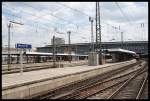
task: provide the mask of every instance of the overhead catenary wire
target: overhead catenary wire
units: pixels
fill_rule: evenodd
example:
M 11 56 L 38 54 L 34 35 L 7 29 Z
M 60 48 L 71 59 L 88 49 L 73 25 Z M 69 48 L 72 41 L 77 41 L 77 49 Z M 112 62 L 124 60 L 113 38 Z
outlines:
M 89 17 L 89 15 L 81 11 L 74 8 L 68 6 L 64 4 L 57 2 L 55 3 L 59 3 L 57 4 L 64 6 L 68 8 L 70 8 L 70 9 L 75 11 L 88 17 Z
M 62 20 L 68 23 L 69 24 L 74 24 L 76 26 L 78 25 L 74 23 L 73 22 L 59 17 L 53 14 L 51 13 L 53 12 L 49 13 L 48 14 L 60 20 Z M 34 9 L 37 9 L 35 8 L 29 4 L 25 4 L 25 5 Z M 42 16 L 39 16 L 40 19 Z M 45 12 L 45 14 L 46 14 L 46 13 Z
M 27 23 L 27 22 L 24 24 L 35 28 L 36 30 L 35 32 L 37 33 L 37 28 L 39 28 L 47 31 L 50 30 L 48 27 L 40 27 L 44 25 L 44 24 L 43 24 L 39 26 L 37 26 L 37 22 L 34 22 L 33 20 L 33 24 Z M 5 13 L 9 15 L 13 15 L 7 12 L 3 12 L 5 15 Z M 81 33 L 73 31 L 72 32 L 81 34 Z M 14 16 L 19 18 L 21 17 L 18 16 Z M 28 19 L 27 21 L 29 22 Z M 46 26 L 47 25 L 45 25 L 45 26 Z
M 33 24 L 31 24 L 26 22 L 25 21 L 24 26 L 31 26 L 28 28 L 32 27 L 37 29 L 37 28 L 42 30 L 49 31 L 50 31 L 50 29 L 46 27 L 37 26 L 39 27 L 35 26 L 34 22 Z M 12 19 L 7 19 L 10 20 Z M 52 30 L 51 29 L 51 31 L 52 31 Z
M 132 23 L 123 11 L 119 4 L 117 3 L 119 2 L 115 2 L 115 3 L 121 12 L 122 14 L 128 22 L 132 25 L 134 25 Z
M 38 21 L 39 17 L 41 19 L 43 17 L 39 16 L 34 15 L 36 14 L 31 14 L 31 13 L 20 10 L 22 11 L 20 11 L 21 13 L 24 12 L 29 15 L 35 17 Z M 50 26 L 55 27 L 57 26 L 54 26 L 50 23 L 49 22 Z M 12 8 L 13 10 L 17 10 L 15 8 L 11 7 L 8 8 Z M 5 5 L 3 5 L 7 7 L 9 6 Z M 50 21 L 52 20 L 46 19 Z M 19 18 L 20 18 L 22 17 L 17 17 Z M 13 15 L 12 13 L 11 15 Z M 18 16 L 14 16 L 16 17 Z M 58 24 L 57 22 L 56 24 Z M 8 14 L 8 13 L 7 12 L 7 14 Z M 10 15 L 10 14 L 9 13 L 9 15 Z M 54 16 L 53 15 L 53 17 L 54 17 Z M 37 24 L 37 21 L 36 22 Z M 59 22 L 59 24 L 60 24 L 60 23 Z
M 133 26 L 133 30 L 134 28 L 136 32 L 138 30 L 134 27 L 135 23 L 132 23 L 130 19 L 128 17 L 124 12 L 120 6 L 118 2 L 115 2 L 116 5 L 119 9 L 121 13 L 124 17 L 129 23 L 131 26 L 132 28 Z
M 140 23 L 134 22 L 134 23 L 132 23 L 133 21 L 131 22 L 131 20 L 128 17 L 123 11 L 117 2 L 114 3 L 117 5 L 117 6 L 120 10 L 122 14 L 126 19 L 132 26 L 138 34 L 140 31 L 138 31 L 138 29 L 134 27 L 135 24 L 139 24 Z M 130 18 L 132 18 L 132 20 L 133 20 L 133 16 L 132 15 L 130 15 Z M 130 11 L 134 9 L 130 9 Z M 129 5 L 130 6 L 130 5 Z M 133 11 L 132 12 L 133 12 Z M 140 24 L 141 24 L 141 23 Z M 143 24 L 143 23 L 142 23 Z M 136 36 L 135 37 L 136 37 Z
M 66 7 L 72 9 L 73 11 L 80 12 L 82 14 L 89 17 L 89 15 L 85 13 L 84 12 L 71 7 L 64 4 L 63 3 L 64 7 Z M 68 22 L 64 20 L 67 20 L 67 19 L 63 19 L 63 18 L 61 18 L 60 16 L 59 17 L 54 14 L 50 12 L 50 15 L 54 17 L 55 16 L 56 19 L 58 17 L 59 20 L 63 21 L 71 24 L 71 22 L 69 22 L 69 19 Z M 40 26 L 37 26 L 37 27 L 39 27 L 44 25 L 45 27 L 43 27 L 44 30 L 49 30 L 49 28 L 48 27 L 46 27 L 48 24 L 42 24 Z M 42 15 L 44 14 L 42 14 L 42 15 L 38 16 L 34 14 L 34 12 L 33 12 L 33 16 L 37 16 L 36 19 L 39 19 L 40 18 L 41 19 L 43 17 Z M 112 26 L 113 29 L 116 30 L 115 26 L 113 26 L 107 23 L 105 23 L 105 21 L 102 20 L 104 22 L 104 24 L 106 24 L 107 26 Z M 36 9 L 35 5 L 34 7 L 32 5 L 28 5 L 33 8 Z M 62 3 L 57 2 L 58 4 L 62 4 Z M 45 17 L 43 19 L 48 19 L 48 18 L 45 18 Z M 45 14 L 48 14 L 44 12 Z M 31 13 L 28 14 L 31 15 Z M 37 7 L 39 6 L 37 5 Z M 22 13 L 21 11 L 20 13 Z M 48 21 L 50 21 L 49 19 Z M 12 15 L 15 16 L 15 15 Z M 117 27 L 119 29 L 119 28 Z M 9 7 L 10 7 L 10 6 Z M 45 8 L 45 7 L 44 8 Z M 23 11 L 23 10 L 22 10 Z M 53 22 L 52 22 L 53 23 Z M 31 24 L 32 25 L 32 24 Z M 36 27 L 36 26 L 35 27 Z
M 65 19 L 58 17 L 55 15 L 51 13 L 49 13 L 50 15 L 60 20 L 66 21 L 68 23 L 73 24 L 77 27 L 79 26 Z M 86 16 L 90 16 L 88 14 L 84 13 L 81 11 L 75 9 L 68 6 L 65 6 L 64 4 L 62 5 L 71 9 L 81 13 L 85 15 Z M 40 20 L 42 16 L 37 16 L 34 14 L 32 14 L 28 12 L 25 12 L 32 16 L 36 17 L 38 20 L 40 17 Z M 111 24 L 105 23 L 103 20 L 103 23 L 113 27 L 114 27 L 116 26 L 109 25 Z M 28 4 L 26 4 L 26 6 L 31 7 L 35 9 L 37 9 Z M 53 27 L 55 26 L 50 25 Z M 14 8 L 13 8 L 14 10 L 16 9 Z M 5 6 L 7 6 L 6 4 Z M 22 12 L 24 12 L 23 10 Z M 47 20 L 49 20 L 48 18 Z M 59 2 L 59 4 L 60 4 L 60 3 Z M 50 22 L 50 24 L 51 24 L 51 23 Z M 117 29 L 118 29 L 118 28 L 117 27 Z
M 9 13 L 5 11 L 5 12 L 3 11 L 2 13 L 5 14 L 9 15 L 9 16 L 14 16 L 21 19 L 21 17 L 20 16 L 16 16 L 16 15 L 12 14 L 10 12 Z M 27 25 L 31 26 L 31 27 L 35 27 L 34 25 L 36 25 L 38 22 L 37 21 L 32 21 L 33 24 L 30 24 L 30 23 L 25 23 Z M 49 28 L 48 27 L 40 27 L 38 26 L 38 28 L 44 29 L 44 30 L 49 30 Z M 29 19 L 26 19 L 28 22 L 32 22 Z M 32 16 L 35 16 L 36 17 L 39 18 L 36 16 L 32 14 L 28 14 Z M 42 26 L 42 25 L 48 26 L 45 24 L 39 25 Z M 52 26 L 52 25 L 49 25 L 52 26 L 53 28 L 57 26 Z M 35 23 L 36 23 L 36 24 Z M 37 27 L 37 26 L 36 27 Z
M 71 9 L 82 14 L 84 14 L 84 15 L 89 17 L 89 15 L 81 11 L 70 7 L 64 4 L 57 2 L 55 2 L 63 6 Z M 113 27 L 115 26 L 109 25 L 111 24 L 105 23 L 103 20 L 104 24 L 106 24 Z M 52 14 L 49 14 L 54 17 L 54 16 L 58 18 L 58 17 Z M 28 6 L 34 8 L 30 5 L 29 5 L 25 4 Z M 66 20 L 62 19 L 60 20 L 64 20 L 64 21 Z M 39 19 L 41 17 L 40 15 Z M 117 29 L 119 29 L 118 27 Z M 35 16 L 35 15 L 34 14 L 34 16 Z
M 37 22 L 32 23 L 34 24 L 26 23 L 30 21 L 27 20 L 27 22 L 23 24 L 33 27 L 34 27 L 36 28 L 36 31 L 35 32 L 37 33 Z M 45 30 L 49 30 L 47 26 L 47 29 L 46 27 L 42 27 L 38 26 L 38 28 Z M 10 15 L 13 15 L 7 12 L 2 12 Z M 21 17 L 18 16 L 14 16 L 19 18 Z M 77 32 L 71 31 L 74 33 L 75 33 Z M 79 34 L 81 34 L 80 32 Z M 34 25 L 35 25 L 36 26 L 34 26 Z
M 70 9 L 79 13 L 83 14 L 83 15 L 88 17 L 91 16 L 83 12 L 71 7 L 61 3 L 55 2 L 58 3 L 60 5 L 61 5 Z M 118 27 L 111 25 L 103 21 L 103 23 L 108 25 L 112 27 L 117 27 L 115 28 L 120 29 Z M 102 18 L 101 17 L 101 19 L 102 19 Z
M 36 28 L 35 29 L 36 34 L 38 32 L 37 29 L 38 27 L 38 29 L 42 29 L 47 31 L 51 30 L 47 27 L 46 26 L 47 25 L 44 24 L 40 25 L 39 27 L 37 23 L 39 23 L 37 21 L 33 21 L 33 24 L 27 23 L 27 22 L 31 22 L 29 21 L 28 20 L 29 20 L 28 18 L 26 23 L 25 24 L 26 25 Z M 72 31 L 74 33 L 83 34 L 83 33 Z M 9 15 L 13 15 L 7 12 L 2 12 L 8 14 Z M 14 16 L 20 18 L 22 17 L 16 16 Z M 44 27 L 40 27 L 42 26 L 43 26 Z M 106 26 L 101 26 L 104 27 Z M 44 26 L 42 25 L 45 25 L 45 26 Z M 53 27 L 55 27 L 54 25 Z M 86 30 L 88 30 L 87 28 Z M 90 30 L 89 29 L 89 31 L 90 31 Z
M 27 12 L 23 10 L 20 10 L 20 13 L 24 13 L 23 12 L 29 15 L 35 17 L 38 21 L 39 17 L 41 20 L 41 18 L 44 19 L 42 17 L 44 16 L 36 16 L 35 14 Z M 7 7 L 11 8 L 9 9 L 17 10 L 15 8 L 11 7 L 9 7 L 9 6 L 4 4 L 3 6 Z M 13 16 L 20 18 L 22 18 L 15 15 Z M 50 25 L 53 27 L 55 26 Z M 47 20 L 51 21 L 48 19 L 47 19 Z M 11 15 L 13 15 L 12 13 Z M 50 22 L 49 24 L 51 24 Z M 56 24 L 58 24 L 57 22 Z M 8 9 L 9 8 L 7 8 L 7 9 Z M 37 21 L 36 20 L 36 22 L 37 22 Z
M 13 14 L 6 12 L 3 11 L 4 14 L 11 15 L 12 16 L 12 15 L 14 16 Z M 33 25 L 36 25 L 38 22 L 37 21 L 32 21 L 33 23 L 37 23 Z M 17 17 L 17 18 L 21 18 L 21 17 L 15 15 L 15 17 Z M 45 27 L 45 28 L 43 27 L 44 29 L 48 29 L 48 27 Z M 28 24 L 26 23 L 26 25 L 31 25 L 31 24 Z M 56 26 L 51 26 L 55 28 Z M 31 15 L 31 16 L 35 16 L 35 15 Z M 41 24 L 47 26 L 45 24 Z M 32 26 L 33 27 L 33 26 Z M 42 27 L 41 27 L 42 28 Z

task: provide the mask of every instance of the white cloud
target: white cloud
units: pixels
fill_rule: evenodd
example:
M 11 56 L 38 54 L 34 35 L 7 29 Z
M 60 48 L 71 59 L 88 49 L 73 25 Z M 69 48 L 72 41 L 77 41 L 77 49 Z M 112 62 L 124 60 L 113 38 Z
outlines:
M 6 23 L 8 19 L 22 22 L 25 25 L 21 26 L 18 26 L 12 29 L 13 33 L 13 44 L 18 41 L 20 41 L 33 44 L 33 46 L 36 46 L 43 45 L 44 42 L 50 43 L 50 40 L 54 34 L 54 29 L 57 25 L 57 29 L 61 32 L 66 33 L 65 35 L 55 34 L 56 36 L 65 38 L 67 44 L 68 40 L 67 31 L 70 30 L 72 31 L 71 39 L 72 43 L 78 43 L 88 41 L 90 41 L 91 35 L 90 28 L 89 16 L 95 17 L 95 2 L 40 2 L 5 2 L 1 4 L 3 5 L 3 4 L 9 6 L 7 7 L 3 7 L 2 11 L 8 12 L 14 15 L 16 15 L 12 16 L 4 14 L 2 16 L 2 25 L 3 39 L 3 43 L 6 43 L 7 35 L 7 27 Z M 148 21 L 148 6 L 144 6 L 142 5 L 147 5 L 147 3 L 131 2 L 119 2 L 119 4 L 122 9 L 129 19 L 132 21 L 133 25 L 130 25 L 130 24 L 121 13 L 119 9 L 114 2 L 100 2 L 101 12 L 102 33 L 102 41 L 108 41 L 114 38 L 117 40 L 115 41 L 120 41 L 120 32 L 124 31 L 125 34 L 124 39 L 126 40 L 130 39 L 137 40 L 142 40 L 146 39 L 147 41 L 148 34 L 148 30 L 147 32 L 148 26 L 146 24 Z M 145 31 L 145 35 L 143 35 L 141 28 L 136 26 L 140 26 L 140 23 L 145 23 Z M 112 26 L 117 26 L 118 28 L 119 24 L 121 26 L 121 31 L 116 32 L 117 31 L 112 28 Z M 59 4 L 63 4 L 70 7 L 74 9 L 77 9 L 78 11 L 73 10 L 67 7 L 61 5 Z M 75 24 L 71 24 L 65 21 L 61 20 L 62 19 L 64 19 L 74 23 Z M 94 23 L 94 40 L 95 38 L 95 21 Z M 51 14 L 52 14 L 61 19 L 59 19 L 50 15 Z M 105 23 L 109 23 L 110 25 L 105 24 Z M 143 39 L 140 37 L 145 36 Z M 87 14 L 87 15 L 82 14 L 84 13 Z M 83 13 L 80 13 L 80 11 L 83 12 Z M 81 37 L 85 37 L 84 39 Z M 14 16 L 19 16 L 17 17 Z

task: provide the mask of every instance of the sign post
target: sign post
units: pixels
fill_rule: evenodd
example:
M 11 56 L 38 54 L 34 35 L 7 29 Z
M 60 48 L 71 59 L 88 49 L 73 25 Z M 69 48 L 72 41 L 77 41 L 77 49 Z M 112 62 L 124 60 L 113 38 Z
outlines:
M 20 65 L 21 63 L 20 70 L 21 75 L 23 72 L 23 49 L 21 49 L 20 54 Z
M 20 55 L 20 62 L 21 66 L 20 67 L 20 72 L 22 76 L 23 70 L 23 52 L 24 54 L 23 49 L 29 48 L 27 49 L 31 49 L 33 47 L 31 45 L 27 44 L 16 44 L 15 48 L 16 47 L 17 48 L 21 48 Z

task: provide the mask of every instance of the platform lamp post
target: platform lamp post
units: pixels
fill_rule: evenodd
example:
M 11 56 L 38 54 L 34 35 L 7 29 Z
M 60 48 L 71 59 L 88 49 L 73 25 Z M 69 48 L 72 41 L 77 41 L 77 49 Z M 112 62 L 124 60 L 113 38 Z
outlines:
M 12 26 L 12 24 L 24 25 L 25 24 L 13 21 L 9 21 L 8 28 L 8 72 L 10 69 L 10 64 L 11 60 L 10 59 L 10 29 Z

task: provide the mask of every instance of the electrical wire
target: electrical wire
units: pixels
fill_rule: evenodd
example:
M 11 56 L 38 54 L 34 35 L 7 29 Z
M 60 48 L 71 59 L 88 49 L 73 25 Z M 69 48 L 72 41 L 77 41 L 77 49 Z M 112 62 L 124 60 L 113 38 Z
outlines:
M 63 7 L 70 8 L 72 10 L 82 14 L 88 17 L 91 16 L 83 12 L 76 9 L 70 7 L 64 4 L 56 2 L 57 3 L 60 5 L 65 6 Z M 103 23 L 108 25 L 112 27 L 116 27 L 114 26 L 109 24 L 103 21 Z M 117 29 L 119 29 L 118 27 Z M 102 18 L 101 17 L 101 19 L 102 19 Z
M 44 15 L 40 16 L 36 16 L 35 14 L 23 11 L 22 9 L 20 12 L 20 13 L 24 13 L 23 12 L 29 15 L 35 17 L 38 21 L 39 17 L 41 19 L 43 16 Z M 16 10 L 16 9 L 5 4 L 3 6 L 7 7 L 7 10 L 9 8 L 15 10 Z M 51 25 L 51 23 L 49 23 L 49 24 L 53 27 L 55 26 Z M 47 20 L 51 21 L 52 20 L 46 19 Z M 57 24 L 61 24 L 59 23 L 54 23 Z M 30 5 L 29 7 L 31 7 Z M 51 14 L 51 16 L 52 16 L 52 15 Z M 54 16 L 53 15 L 53 17 L 54 17 Z M 56 17 L 55 16 L 55 18 L 56 18 Z M 45 19 L 45 18 L 44 17 L 44 19 Z
M 62 18 L 58 17 L 51 13 L 49 13 L 50 15 L 60 20 L 66 21 L 67 23 L 72 24 L 73 24 L 77 27 L 79 26 L 75 24 L 70 21 L 67 20 Z M 59 4 L 71 9 L 77 12 L 79 12 L 83 14 L 84 14 L 84 15 L 89 17 L 89 15 L 87 15 L 87 14 L 76 9 L 70 7 L 60 3 Z M 41 20 L 41 16 L 37 16 L 34 14 L 33 14 L 26 12 L 27 13 L 32 16 L 36 17 L 38 20 L 40 18 Z M 31 7 L 35 9 L 37 9 L 28 4 L 25 4 L 26 6 Z M 111 25 L 110 24 L 106 23 L 105 23 L 103 20 L 103 23 L 113 27 L 116 27 Z M 4 6 L 7 6 L 8 8 L 8 6 L 4 4 Z M 55 26 L 50 25 L 53 27 Z M 16 9 L 14 8 L 13 8 L 14 10 Z M 22 10 L 21 12 L 23 12 Z M 49 19 L 48 18 L 48 20 L 49 20 Z M 117 29 L 118 29 L 118 28 L 117 27 Z
M 62 20 L 68 23 L 69 24 L 74 24 L 76 26 L 78 25 L 74 23 L 73 22 L 59 17 L 53 14 L 52 15 L 52 11 L 51 13 L 47 13 L 54 17 L 60 20 Z M 25 4 L 25 5 L 34 9 L 37 9 L 32 6 L 28 4 Z M 41 18 L 43 16 L 38 16 Z M 45 12 L 45 14 L 46 14 L 46 13 Z
M 115 2 L 115 3 L 123 15 L 130 24 L 133 25 L 129 19 L 123 11 L 117 2 Z

